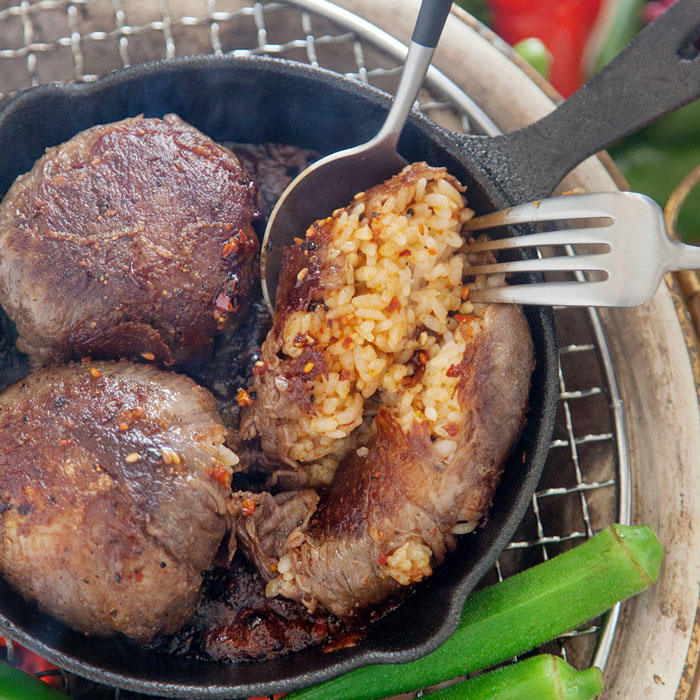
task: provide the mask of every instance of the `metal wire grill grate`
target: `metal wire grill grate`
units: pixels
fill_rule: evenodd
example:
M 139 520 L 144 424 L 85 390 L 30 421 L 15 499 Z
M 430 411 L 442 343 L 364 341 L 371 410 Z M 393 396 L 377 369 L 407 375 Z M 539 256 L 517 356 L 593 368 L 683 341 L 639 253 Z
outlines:
M 399 76 L 404 49 L 384 32 L 321 0 L 297 0 L 293 2 L 241 2 L 237 0 L 26 0 L 0 0 L 0 106 L 24 88 L 48 82 L 91 81 L 110 71 L 148 60 L 192 54 L 276 55 L 318 65 L 393 92 Z M 496 581 L 572 547 L 614 520 L 626 521 L 628 468 L 624 416 L 605 339 L 594 312 L 561 308 L 555 313 L 560 344 L 560 398 L 555 433 L 542 481 L 516 537 L 499 559 L 486 582 Z M 433 70 L 419 99 L 422 110 L 444 127 L 467 131 L 473 124 L 490 134 L 496 130 L 486 115 L 456 86 Z M 607 619 L 568 633 L 546 647 L 580 666 L 606 663 L 618 614 L 615 609 Z M 76 698 L 138 698 L 138 694 L 101 687 L 58 670 L 66 690 Z M 7 639 L 6 654 L 11 664 L 15 659 L 13 643 Z

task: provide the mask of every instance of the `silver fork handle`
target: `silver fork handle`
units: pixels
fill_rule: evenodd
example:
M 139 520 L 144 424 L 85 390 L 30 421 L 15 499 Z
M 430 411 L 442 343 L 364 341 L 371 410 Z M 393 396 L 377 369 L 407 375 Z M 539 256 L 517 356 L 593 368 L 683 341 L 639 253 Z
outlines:
M 666 271 L 695 270 L 700 268 L 700 246 L 691 245 L 672 240 L 668 242 L 671 244 L 670 253 L 666 263 Z

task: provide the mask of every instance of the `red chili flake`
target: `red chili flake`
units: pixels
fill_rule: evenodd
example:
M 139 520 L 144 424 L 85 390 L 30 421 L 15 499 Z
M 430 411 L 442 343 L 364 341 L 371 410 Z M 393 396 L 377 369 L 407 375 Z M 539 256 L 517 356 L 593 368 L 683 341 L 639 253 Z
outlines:
M 389 303 L 387 307 L 387 309 L 390 313 L 396 311 L 397 311 L 401 308 L 401 304 L 399 300 L 396 296 L 393 296 Z
M 253 400 L 250 394 L 242 387 L 237 390 L 236 401 L 240 407 L 249 406 L 253 405 Z
M 462 288 L 461 292 L 460 297 L 462 300 L 466 300 L 469 296 L 470 292 L 470 288 L 466 285 L 465 284 Z
M 142 581 L 144 577 L 143 571 L 142 570 L 138 570 L 134 572 L 134 577 L 137 582 L 138 582 Z
M 433 256 L 437 255 L 437 251 L 433 248 L 429 248 L 431 249 L 428 249 L 428 253 L 432 256 Z
M 243 512 L 246 517 L 252 517 L 256 510 L 256 505 L 254 501 L 250 498 L 246 498 L 242 501 L 241 505 Z
M 410 249 L 404 249 L 399 253 L 398 257 L 403 257 L 411 254 L 411 253 Z
M 222 465 L 217 465 L 210 473 L 212 478 L 223 486 L 227 487 L 230 486 L 230 474 L 228 470 Z
M 121 422 L 119 425 L 119 430 L 123 431 L 127 431 L 129 428 L 129 427 L 128 423 L 124 422 Z
M 458 320 L 460 323 L 467 322 L 473 320 L 473 316 L 461 314 L 455 314 L 454 318 Z
M 328 634 L 328 625 L 326 621 L 322 619 L 317 619 L 314 623 L 310 634 L 318 639 L 324 639 Z
M 346 336 L 342 342 L 342 346 L 344 349 L 348 349 L 353 342 L 353 340 L 350 336 Z
M 424 366 L 426 365 L 428 361 L 428 357 L 426 353 L 422 351 L 418 353 L 418 357 L 417 357 L 419 364 Z
M 380 566 L 386 564 L 387 560 L 387 556 L 384 552 L 380 553 L 377 559 L 377 564 Z
M 222 248 L 222 257 L 225 258 L 229 256 L 238 250 L 238 244 L 236 240 L 232 238 L 225 242 Z
M 223 328 L 223 323 L 224 325 L 229 315 L 225 312 L 222 312 L 217 309 L 214 310 L 213 315 L 215 319 L 219 325 L 219 329 Z
M 63 447 L 71 445 L 73 443 L 73 439 L 71 438 L 65 438 L 60 440 L 59 445 Z

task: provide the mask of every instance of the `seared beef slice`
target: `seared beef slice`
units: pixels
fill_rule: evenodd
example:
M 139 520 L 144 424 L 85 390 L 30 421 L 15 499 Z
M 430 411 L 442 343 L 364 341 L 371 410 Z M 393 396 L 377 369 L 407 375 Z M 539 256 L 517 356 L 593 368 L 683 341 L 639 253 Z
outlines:
M 37 363 L 81 357 L 138 359 L 143 352 L 166 364 L 192 362 L 209 352 L 214 334 L 236 318 L 256 277 L 254 261 L 258 242 L 251 223 L 259 216 L 257 188 L 236 156 L 172 114 L 161 120 L 138 117 L 84 131 L 67 142 L 48 150 L 29 173 L 17 178 L 0 207 L 0 302 L 18 327 L 18 347 Z
M 230 474 L 237 457 L 223 446 L 224 430 L 216 413 L 212 395 L 188 378 L 142 365 L 103 362 L 45 369 L 32 374 L 0 395 L 0 573 L 18 592 L 75 629 L 102 637 L 118 632 L 145 643 L 157 632 L 174 633 L 193 614 L 204 570 L 210 567 L 229 526 Z

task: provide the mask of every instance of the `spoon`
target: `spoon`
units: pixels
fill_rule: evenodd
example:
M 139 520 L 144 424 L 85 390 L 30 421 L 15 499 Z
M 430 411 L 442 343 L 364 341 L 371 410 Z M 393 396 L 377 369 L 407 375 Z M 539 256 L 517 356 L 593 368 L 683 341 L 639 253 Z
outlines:
M 400 171 L 408 162 L 397 153 L 397 144 L 406 120 L 422 84 L 452 4 L 451 0 L 422 0 L 411 41 L 395 98 L 384 123 L 376 136 L 364 144 L 328 155 L 312 164 L 294 178 L 278 200 L 267 223 L 261 251 L 261 282 L 264 298 L 269 310 L 273 311 L 284 248 L 293 243 L 295 237 L 301 238 L 310 224 L 331 214 L 335 209 L 347 205 L 356 194 L 382 182 Z

